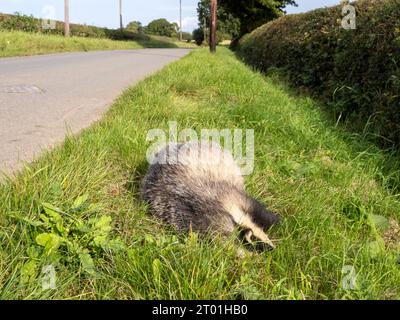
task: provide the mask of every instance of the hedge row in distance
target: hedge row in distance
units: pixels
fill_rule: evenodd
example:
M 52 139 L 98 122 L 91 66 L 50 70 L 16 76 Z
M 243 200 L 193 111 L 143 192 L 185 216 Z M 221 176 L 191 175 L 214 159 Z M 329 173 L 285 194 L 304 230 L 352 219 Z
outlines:
M 55 28 L 47 29 L 43 27 L 41 19 L 34 18 L 33 16 L 29 16 L 17 13 L 12 15 L 8 14 L 0 14 L 0 30 L 9 30 L 29 32 L 35 32 L 56 35 L 64 35 L 64 22 L 60 21 L 55 21 Z M 125 30 L 123 31 L 87 25 L 75 24 L 70 24 L 70 32 L 72 36 L 96 38 L 107 38 L 113 40 L 124 40 L 145 41 L 150 40 L 150 37 L 144 34 L 130 32 Z
M 335 114 L 351 121 L 353 127 L 361 129 L 367 127 L 383 142 L 400 145 L 400 0 L 360 0 L 352 4 L 356 10 L 356 29 L 347 30 L 342 27 L 342 11 L 343 5 L 315 10 L 304 14 L 286 15 L 263 26 L 241 39 L 237 53 L 249 64 L 264 72 L 272 68 L 278 68 L 284 70 L 293 85 L 309 89 L 334 108 Z

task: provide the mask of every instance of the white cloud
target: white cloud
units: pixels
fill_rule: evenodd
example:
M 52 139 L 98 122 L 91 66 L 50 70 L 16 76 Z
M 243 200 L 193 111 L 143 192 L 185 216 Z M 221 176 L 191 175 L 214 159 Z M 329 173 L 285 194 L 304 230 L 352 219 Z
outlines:
M 198 28 L 198 17 L 194 16 L 190 17 L 183 17 L 182 20 L 182 30 L 186 32 L 191 32 L 195 29 Z M 179 26 L 179 21 L 173 21 L 176 22 Z

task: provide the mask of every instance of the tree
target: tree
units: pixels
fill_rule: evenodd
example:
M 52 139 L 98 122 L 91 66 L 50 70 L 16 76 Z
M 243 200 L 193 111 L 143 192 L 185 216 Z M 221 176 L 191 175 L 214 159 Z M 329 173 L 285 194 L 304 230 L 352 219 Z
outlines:
M 177 22 L 173 22 L 172 24 L 171 22 L 172 28 L 173 26 L 174 31 L 172 36 L 177 37 L 180 32 L 180 28 L 178 23 Z
M 132 21 L 127 25 L 126 30 L 131 32 L 138 33 L 142 33 L 143 31 L 143 27 L 141 22 L 137 21 Z
M 238 39 L 245 34 L 250 32 L 262 25 L 284 14 L 284 8 L 288 5 L 296 5 L 295 0 L 238 0 L 234 1 L 230 0 L 219 0 L 219 6 L 225 10 L 240 21 L 239 36 L 234 38 Z
M 194 40 L 198 46 L 202 45 L 202 44 L 204 40 L 204 34 L 203 29 L 199 28 L 198 28 L 194 30 L 192 35 Z
M 186 32 L 182 32 L 182 40 L 184 41 L 191 42 L 193 39 L 192 33 Z
M 218 18 L 217 31 L 217 38 L 218 42 L 228 39 L 232 39 L 239 36 L 240 28 L 240 19 L 236 18 L 223 7 L 220 6 L 218 9 L 218 13 L 217 18 Z M 199 21 L 199 26 L 204 38 L 204 22 L 208 31 L 210 28 L 210 8 L 211 0 L 202 0 L 198 3 L 198 7 L 197 9 Z
M 158 20 L 154 20 L 148 24 L 148 25 L 145 29 L 146 33 L 163 36 L 169 37 L 173 37 L 177 35 L 177 32 L 178 24 L 174 23 L 170 23 L 168 20 L 164 19 L 156 19 Z

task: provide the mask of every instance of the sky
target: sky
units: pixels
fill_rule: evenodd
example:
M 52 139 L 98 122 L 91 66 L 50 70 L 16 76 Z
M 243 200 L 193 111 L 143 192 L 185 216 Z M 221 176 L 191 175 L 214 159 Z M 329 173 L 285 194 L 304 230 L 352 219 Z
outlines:
M 119 0 L 70 0 L 70 19 L 72 23 L 85 23 L 89 25 L 93 25 L 111 28 L 117 28 L 119 25 Z M 178 22 L 179 18 L 179 0 L 123 0 L 123 19 L 125 24 L 131 21 L 141 21 L 145 26 L 151 21 L 158 18 L 165 18 L 172 22 Z M 49 18 L 57 20 L 63 20 L 64 0 L 0 0 L 0 13 L 10 13 L 19 12 L 41 18 Z M 196 11 L 198 0 L 182 0 L 183 31 L 192 32 L 197 26 L 197 11 Z M 297 0 L 298 7 L 289 7 L 285 10 L 289 13 L 295 13 L 308 11 L 312 9 L 339 4 L 341 0 Z

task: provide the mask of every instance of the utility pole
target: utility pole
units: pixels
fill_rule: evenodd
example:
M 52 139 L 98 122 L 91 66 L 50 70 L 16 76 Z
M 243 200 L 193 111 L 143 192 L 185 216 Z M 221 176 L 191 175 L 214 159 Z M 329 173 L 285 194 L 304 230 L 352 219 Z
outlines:
M 211 0 L 211 17 L 210 44 L 210 49 L 211 53 L 215 53 L 216 51 L 216 45 L 217 21 L 217 0 Z
M 204 42 L 207 44 L 209 41 L 207 34 L 207 24 L 206 17 L 204 17 L 203 26 L 203 30 L 204 30 L 203 32 Z
M 183 41 L 182 26 L 182 0 L 180 0 L 180 41 Z
M 119 0 L 119 5 L 120 21 L 120 30 L 123 31 L 123 23 L 122 8 L 122 0 Z
M 64 33 L 65 37 L 69 37 L 70 35 L 70 30 L 69 13 L 69 0 L 64 0 L 64 15 L 65 13 L 64 22 Z

